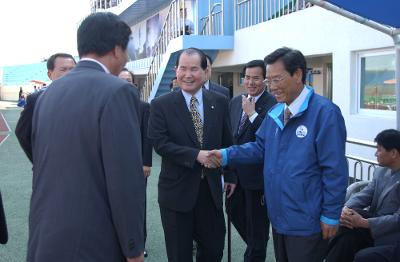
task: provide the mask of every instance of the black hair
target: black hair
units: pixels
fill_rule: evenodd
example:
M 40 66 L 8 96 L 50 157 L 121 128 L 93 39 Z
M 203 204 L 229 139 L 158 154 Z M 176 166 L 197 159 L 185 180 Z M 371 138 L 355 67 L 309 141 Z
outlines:
M 205 55 L 207 59 L 210 63 L 211 66 L 213 64 L 213 60 L 212 59 L 209 55 L 205 54 Z
M 73 60 L 76 65 L 76 62 L 73 56 L 69 54 L 65 53 L 57 53 L 55 54 L 54 54 L 48 58 L 46 66 L 47 66 L 47 70 L 52 71 L 50 70 L 54 70 L 55 66 L 55 61 L 58 57 L 65 58 L 69 58 Z
M 78 28 L 77 35 L 77 43 L 79 56 L 81 57 L 86 54 L 93 53 L 99 56 L 103 56 L 112 50 L 117 46 L 120 46 L 125 51 L 131 34 L 131 28 L 115 14 L 108 12 L 101 12 L 92 14 L 85 18 Z
M 263 77 L 265 80 L 266 74 L 266 66 L 263 60 L 252 60 L 245 65 L 243 69 L 243 74 L 245 74 L 247 68 L 251 68 L 260 67 L 262 70 Z
M 205 54 L 202 50 L 192 47 L 185 49 L 179 53 L 176 62 L 176 67 L 180 66 L 179 65 L 179 61 L 182 54 L 184 53 L 188 55 L 198 54 L 200 57 L 200 65 L 203 70 L 207 69 L 207 59 Z
M 264 62 L 268 65 L 273 64 L 279 60 L 282 61 L 286 71 L 290 73 L 291 77 L 299 68 L 302 72 L 302 81 L 304 85 L 305 83 L 307 68 L 306 61 L 304 55 L 299 51 L 291 48 L 285 47 L 283 47 L 276 50 L 264 58 Z
M 388 129 L 380 132 L 376 137 L 374 141 L 379 145 L 386 149 L 385 150 L 389 151 L 393 149 L 396 149 L 400 154 L 400 131 L 398 130 L 392 129 Z
M 124 67 L 121 71 L 121 72 L 124 71 L 128 72 L 131 76 L 132 80 L 132 84 L 133 83 L 135 82 L 135 78 L 133 72 L 132 72 L 126 68 Z

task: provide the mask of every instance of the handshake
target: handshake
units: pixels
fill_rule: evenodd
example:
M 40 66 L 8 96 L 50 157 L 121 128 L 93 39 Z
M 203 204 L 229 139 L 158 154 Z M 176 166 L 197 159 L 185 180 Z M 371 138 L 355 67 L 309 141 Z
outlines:
M 197 157 L 197 161 L 205 167 L 208 168 L 216 168 L 221 167 L 222 157 L 221 151 L 219 150 L 213 150 L 209 151 L 205 150 L 200 150 L 200 151 Z

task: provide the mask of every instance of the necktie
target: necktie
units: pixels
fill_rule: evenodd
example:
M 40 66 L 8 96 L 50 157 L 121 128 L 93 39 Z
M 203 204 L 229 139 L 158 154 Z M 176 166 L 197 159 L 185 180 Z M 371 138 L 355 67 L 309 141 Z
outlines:
M 239 133 L 241 132 L 243 128 L 245 123 L 248 118 L 247 114 L 244 112 L 243 111 L 242 116 L 239 123 L 238 132 Z
M 193 96 L 192 95 L 190 102 L 190 108 L 192 119 L 197 137 L 198 140 L 201 146 L 202 146 L 203 140 L 203 123 L 202 121 L 196 105 L 197 101 L 197 99 Z
M 286 107 L 284 114 L 284 125 L 286 125 L 290 118 L 291 118 L 292 114 L 290 111 L 289 107 Z

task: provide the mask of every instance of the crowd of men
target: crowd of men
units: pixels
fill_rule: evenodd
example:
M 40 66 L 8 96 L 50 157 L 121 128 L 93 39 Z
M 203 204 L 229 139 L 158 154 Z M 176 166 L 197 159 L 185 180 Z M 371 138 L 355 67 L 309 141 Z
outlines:
M 332 261 L 396 261 L 400 256 L 400 131 L 386 130 L 377 135 L 377 158 L 381 167 L 376 168 L 374 178 L 366 188 L 345 202 L 348 168 L 345 156 L 346 129 L 340 108 L 305 84 L 306 60 L 300 51 L 289 48 L 279 48 L 261 60 L 250 60 L 243 68 L 245 94 L 230 99 L 230 90 L 210 81 L 212 59 L 199 49 L 189 48 L 179 53 L 176 62 L 176 86 L 172 92 L 153 99 L 151 105 L 140 101 L 133 74 L 124 67 L 128 60 L 127 48 L 131 33 L 130 27 L 112 13 L 95 13 L 83 20 L 77 32 L 79 63 L 67 54 L 56 54 L 48 60 L 49 78 L 53 81 L 46 90 L 31 95 L 17 125 L 16 133 L 22 147 L 33 165 L 33 180 L 29 219 L 28 262 L 64 261 L 144 261 L 145 235 L 146 179 L 151 173 L 152 146 L 162 159 L 158 188 L 158 200 L 165 239 L 168 261 L 177 262 L 193 261 L 193 240 L 196 244 L 196 261 L 211 262 L 222 261 L 226 232 L 222 196 L 226 192 L 226 211 L 246 245 L 243 261 L 265 261 L 271 226 L 276 260 L 293 262 Z

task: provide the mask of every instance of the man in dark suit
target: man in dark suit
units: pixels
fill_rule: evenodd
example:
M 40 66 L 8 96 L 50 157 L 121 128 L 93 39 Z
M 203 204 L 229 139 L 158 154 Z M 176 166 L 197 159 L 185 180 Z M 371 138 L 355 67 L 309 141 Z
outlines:
M 147 188 L 147 178 L 151 175 L 152 159 L 152 145 L 151 141 L 148 137 L 148 125 L 150 110 L 150 104 L 141 100 L 140 99 L 139 109 L 140 115 L 139 119 L 140 123 L 141 138 L 142 146 L 143 170 L 146 181 L 146 190 Z M 138 90 L 138 89 L 134 82 L 134 74 L 126 68 L 122 68 L 124 69 L 119 73 L 118 77 L 132 84 L 132 87 Z M 147 198 L 146 200 L 145 206 L 144 229 L 144 239 L 146 244 L 147 232 L 146 222 Z M 145 248 L 144 252 L 144 256 L 147 257 L 148 253 Z
M 16 126 L 15 133 L 20 144 L 26 155 L 32 163 L 32 146 L 31 142 L 32 122 L 33 114 L 36 102 L 38 98 L 46 89 L 41 90 L 33 93 L 27 97 L 27 103 L 21 113 L 20 117 Z M 54 81 L 61 77 L 67 73 L 75 67 L 76 62 L 72 55 L 64 53 L 56 53 L 51 56 L 47 61 L 48 76 L 50 80 Z
M 229 89 L 216 83 L 212 81 L 211 82 L 212 68 L 212 62 L 213 62 L 210 56 L 206 55 L 207 61 L 207 68 L 208 70 L 206 76 L 206 80 L 204 83 L 204 88 L 211 91 L 219 93 L 227 97 L 228 99 L 231 98 L 230 91 Z
M 217 169 L 208 169 L 203 166 L 208 159 L 208 150 L 232 143 L 229 121 L 228 101 L 225 97 L 202 88 L 207 70 L 207 62 L 204 53 L 200 50 L 193 48 L 189 48 L 180 53 L 177 59 L 176 72 L 178 82 L 180 89 L 154 99 L 151 104 L 151 110 L 149 124 L 149 136 L 152 140 L 155 150 L 162 158 L 162 163 L 158 186 L 158 198 L 168 257 L 169 262 L 185 262 L 192 261 L 192 244 L 194 239 L 197 243 L 197 261 L 210 262 L 221 261 L 223 255 L 225 232 L 224 216 L 222 207 L 223 201 L 223 187 L 221 179 L 221 171 Z M 230 172 L 224 172 L 225 189 L 231 194 L 235 191 L 235 177 Z
M 264 197 L 263 174 L 263 164 L 240 164 L 235 166 L 238 177 L 238 182 L 237 187 L 233 196 L 227 203 L 227 208 L 231 215 L 232 222 L 247 245 L 243 261 L 265 261 L 267 244 L 269 237 L 269 221 L 267 214 Z M 263 60 L 254 60 L 247 63 L 243 69 L 244 79 L 244 84 L 247 94 L 237 96 L 230 101 L 230 117 L 232 125 L 232 131 L 234 144 L 242 144 L 256 140 L 256 132 L 264 119 L 266 114 L 271 107 L 276 104 L 275 98 L 266 91 L 266 87 L 264 82 L 266 74 L 266 67 Z
M 95 13 L 85 18 L 79 27 L 77 34 L 78 52 L 81 59 L 77 66 L 65 76 L 52 83 L 52 87 L 42 94 L 37 102 L 33 118 L 32 140 L 33 158 L 33 189 L 30 208 L 28 253 L 27 260 L 31 262 L 70 261 L 143 261 L 144 242 L 143 237 L 145 184 L 142 166 L 140 128 L 138 117 L 139 103 L 138 95 L 129 83 L 116 77 L 128 60 L 127 48 L 131 30 L 119 17 L 111 13 Z
M 355 253 L 361 249 L 370 247 L 377 244 L 394 244 L 400 237 L 400 229 L 398 221 L 400 214 L 400 131 L 392 129 L 388 129 L 379 133 L 375 139 L 377 146 L 376 156 L 380 167 L 375 168 L 373 180 L 362 190 L 358 193 L 351 196 L 342 209 L 338 234 L 330 241 L 328 254 L 326 260 L 328 262 L 342 261 L 345 262 L 354 260 Z M 364 210 L 368 207 L 368 211 Z
M 0 244 L 6 244 L 8 240 L 8 233 L 6 221 L 5 214 L 4 210 L 3 205 L 1 194 L 1 191 L 0 194 Z

